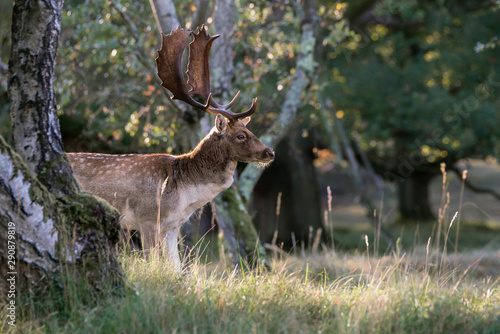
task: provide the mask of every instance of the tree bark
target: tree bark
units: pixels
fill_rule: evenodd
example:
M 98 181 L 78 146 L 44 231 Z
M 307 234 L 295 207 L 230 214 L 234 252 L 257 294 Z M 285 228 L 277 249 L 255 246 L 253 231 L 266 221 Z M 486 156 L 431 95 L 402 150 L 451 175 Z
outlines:
M 13 12 L 12 39 L 9 86 L 10 107 L 14 141 L 18 156 L 0 136 L 0 230 L 1 245 L 15 244 L 16 250 L 0 248 L 0 265 L 2 273 L 15 272 L 21 294 L 33 291 L 42 293 L 54 287 L 62 289 L 69 287 L 62 282 L 70 275 L 78 282 L 88 287 L 86 297 L 124 287 L 124 276 L 113 246 L 118 240 L 119 230 L 118 213 L 106 203 L 80 191 L 63 149 L 53 89 L 53 73 L 61 22 L 62 0 L 31 1 L 15 1 Z M 8 262 L 10 255 L 15 257 L 15 263 Z M 2 279 L 2 291 L 6 282 Z
M 211 60 L 213 76 L 214 80 L 212 86 L 214 96 L 221 96 L 224 101 L 232 99 L 231 93 L 232 89 L 232 83 L 235 77 L 233 62 L 233 46 L 232 37 L 235 24 L 235 16 L 236 8 L 233 0 L 217 0 L 215 6 L 215 12 L 214 31 L 221 35 L 218 39 L 217 43 L 213 45 L 213 55 Z
M 261 246 L 258 235 L 252 221 L 251 217 L 248 213 L 246 206 L 242 204 L 242 201 L 235 187 L 231 187 L 219 196 L 215 201 L 217 216 L 217 220 L 219 227 L 222 231 L 226 247 L 233 265 L 238 265 L 245 261 L 248 265 L 253 266 L 260 260 L 264 258 L 265 252 L 264 248 Z
M 150 4 L 157 24 L 158 31 L 168 34 L 172 30 L 179 26 L 180 22 L 178 18 L 174 3 L 169 0 L 150 0 Z
M 16 286 L 20 294 L 25 296 L 30 292 L 34 293 L 34 300 L 41 298 L 53 288 L 60 289 L 72 288 L 62 283 L 70 274 L 75 282 L 79 282 L 88 288 L 84 291 L 91 296 L 124 289 L 124 275 L 113 246 L 118 240 L 120 230 L 117 212 L 105 202 L 97 199 L 87 193 L 79 193 L 67 196 L 51 193 L 33 174 L 19 156 L 5 143 L 4 138 L 0 136 L 0 214 L 0 271 L 2 275 L 14 276 L 17 282 Z M 1 296 L 6 297 L 7 281 L 2 278 L 0 285 Z M 7 245 L 14 245 L 16 250 L 11 250 Z
M 13 10 L 12 33 L 12 45 L 9 66 L 10 77 L 9 83 L 10 110 L 12 122 L 14 144 L 17 152 L 27 164 L 30 169 L 51 192 L 57 192 L 61 194 L 70 194 L 79 191 L 79 187 L 74 177 L 68 161 L 64 153 L 64 149 L 61 138 L 55 98 L 53 90 L 53 78 L 58 39 L 61 25 L 61 19 L 62 1 L 25 1 L 15 1 Z
M 259 251 L 260 255 L 264 256 L 265 252 L 264 248 L 260 246 L 258 235 L 252 221 L 247 209 L 246 203 L 242 201 L 235 186 L 230 189 L 226 190 L 222 195 L 215 198 L 216 210 L 219 226 L 222 231 L 225 243 L 231 259 L 234 265 L 240 264 L 242 259 L 250 264 L 255 264 L 255 248 L 259 246 Z M 229 101 L 232 97 L 232 83 L 234 79 L 233 54 L 232 32 L 234 29 L 236 8 L 233 0 L 217 0 L 215 7 L 215 12 L 214 31 L 222 33 L 218 43 L 214 46 L 212 59 L 213 87 L 213 92 L 224 101 Z
M 209 8 L 210 2 L 210 0 L 198 0 L 197 5 L 196 11 L 195 11 L 191 25 L 191 29 L 196 29 L 197 27 L 201 27 L 206 21 L 208 17 Z

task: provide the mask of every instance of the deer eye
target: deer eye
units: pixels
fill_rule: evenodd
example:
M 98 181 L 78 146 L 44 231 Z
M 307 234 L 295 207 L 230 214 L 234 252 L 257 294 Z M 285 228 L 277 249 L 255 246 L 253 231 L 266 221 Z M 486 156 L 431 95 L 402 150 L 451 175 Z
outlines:
M 245 136 L 241 134 L 239 136 L 238 134 L 236 138 L 241 141 L 243 141 L 245 138 Z

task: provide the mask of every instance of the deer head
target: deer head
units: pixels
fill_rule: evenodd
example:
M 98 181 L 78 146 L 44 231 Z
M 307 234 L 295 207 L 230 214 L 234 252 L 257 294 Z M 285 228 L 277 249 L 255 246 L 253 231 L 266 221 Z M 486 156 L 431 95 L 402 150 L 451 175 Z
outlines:
M 240 92 L 226 105 L 219 104 L 213 100 L 210 87 L 209 54 L 212 43 L 220 35 L 212 36 L 208 35 L 204 27 L 195 32 L 183 30 L 180 26 L 168 35 L 162 34 L 162 46 L 158 53 L 156 61 L 159 77 L 162 81 L 161 85 L 173 94 L 172 99 L 177 99 L 205 112 L 217 115 L 214 127 L 212 131 L 216 133 L 231 157 L 236 161 L 268 163 L 275 159 L 274 152 L 263 144 L 257 137 L 246 128 L 251 116 L 255 111 L 257 106 L 257 98 L 253 99 L 251 106 L 247 111 L 240 113 L 235 113 L 229 110 L 238 98 Z M 186 84 L 182 67 L 182 56 L 190 34 L 195 38 L 189 45 L 189 60 L 187 68 L 187 75 L 188 79 Z M 199 102 L 192 97 L 197 96 L 202 99 L 204 103 Z M 188 91 L 187 84 L 192 88 Z

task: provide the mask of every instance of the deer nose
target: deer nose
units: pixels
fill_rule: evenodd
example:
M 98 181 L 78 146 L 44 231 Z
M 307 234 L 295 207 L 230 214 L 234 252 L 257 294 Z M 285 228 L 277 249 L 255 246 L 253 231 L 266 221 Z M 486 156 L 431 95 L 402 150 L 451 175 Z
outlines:
M 274 151 L 273 151 L 269 148 L 267 148 L 266 151 L 267 156 L 273 160 L 275 159 L 275 155 Z

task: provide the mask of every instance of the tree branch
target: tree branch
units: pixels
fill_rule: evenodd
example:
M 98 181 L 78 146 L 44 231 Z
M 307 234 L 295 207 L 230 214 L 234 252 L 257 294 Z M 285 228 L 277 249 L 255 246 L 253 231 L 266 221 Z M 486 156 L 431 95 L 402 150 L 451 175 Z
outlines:
M 477 193 L 482 193 L 491 195 L 498 200 L 500 200 L 500 192 L 499 192 L 494 189 L 486 187 L 475 185 L 470 181 L 470 177 L 464 180 L 464 183 L 466 187 L 473 191 Z M 454 166 L 450 169 L 453 171 L 458 175 L 459 179 L 462 179 L 462 175 L 463 171 L 458 167 Z

